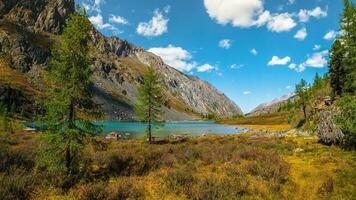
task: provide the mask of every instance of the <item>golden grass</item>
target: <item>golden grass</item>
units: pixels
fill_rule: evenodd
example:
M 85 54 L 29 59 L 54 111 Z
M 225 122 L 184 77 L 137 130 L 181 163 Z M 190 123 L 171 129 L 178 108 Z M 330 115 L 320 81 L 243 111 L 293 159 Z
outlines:
M 278 112 L 280 113 L 263 114 L 265 115 L 255 116 L 242 117 L 231 119 L 223 119 L 218 121 L 219 123 L 235 125 L 273 125 L 288 124 L 289 113 L 287 112 Z
M 294 183 L 285 186 L 285 189 L 293 193 L 293 199 L 352 199 L 356 193 L 356 185 L 350 183 L 344 183 L 350 180 L 346 180 L 342 177 L 342 173 L 346 171 L 351 175 L 348 179 L 355 181 L 356 175 L 356 156 L 355 152 L 344 151 L 338 147 L 332 146 L 326 146 L 318 143 L 316 137 L 291 137 L 284 139 L 292 141 L 298 144 L 299 152 L 297 151 L 290 155 L 285 155 L 281 156 L 291 165 L 290 180 Z M 323 191 L 323 187 L 328 180 L 331 180 L 332 184 L 332 191 L 327 192 Z M 348 188 L 344 188 L 346 184 Z
M 239 127 L 245 128 L 257 131 L 288 131 L 292 129 L 292 126 L 288 124 L 282 124 L 280 125 L 239 125 Z
M 99 180 L 93 180 L 89 183 L 80 183 L 66 193 L 58 188 L 45 186 L 36 188 L 32 199 L 77 199 L 86 195 L 88 191 L 88 185 L 95 183 L 107 189 L 108 196 L 121 187 L 132 192 L 138 191 L 142 193 L 145 199 L 188 199 L 181 191 L 181 186 L 177 185 L 175 190 L 168 187 L 166 177 L 173 172 L 180 171 L 185 168 L 190 169 L 187 173 L 194 176 L 197 182 L 189 188 L 194 194 L 209 193 L 215 186 L 208 186 L 216 181 L 222 184 L 225 180 L 243 190 L 241 199 L 293 199 L 297 200 L 330 199 L 354 199 L 356 191 L 356 152 L 344 150 L 334 146 L 325 146 L 318 143 L 315 137 L 296 137 L 294 136 L 281 138 L 253 137 L 246 134 L 231 136 L 210 136 L 189 140 L 183 143 L 176 144 L 148 145 L 137 140 L 125 141 L 114 141 L 109 143 L 106 150 L 93 150 L 87 153 L 100 164 L 112 155 L 132 157 L 135 162 L 134 166 L 139 165 L 145 166 L 142 162 L 167 163 L 173 164 L 163 164 L 143 175 L 117 176 L 110 176 L 107 181 Z M 263 178 L 263 173 L 273 170 L 272 174 L 280 172 L 278 168 L 285 161 L 289 167 L 286 179 L 278 184 L 276 189 L 270 186 L 276 183 L 269 179 Z M 27 148 L 26 144 L 36 146 L 36 135 L 23 133 L 18 133 L 12 136 L 19 142 L 12 149 L 23 150 Z M 154 161 L 146 160 L 142 158 L 151 155 L 160 156 Z M 256 175 L 247 171 L 259 169 Z M 275 161 L 269 157 L 280 158 L 284 161 Z M 328 188 L 325 184 L 329 179 L 332 186 Z M 233 199 L 221 195 L 219 199 Z M 210 180 L 209 184 L 202 184 L 205 180 Z M 193 156 L 192 152 L 197 153 L 198 157 Z M 221 187 L 215 189 L 223 191 Z M 279 174 L 273 177 L 280 177 Z

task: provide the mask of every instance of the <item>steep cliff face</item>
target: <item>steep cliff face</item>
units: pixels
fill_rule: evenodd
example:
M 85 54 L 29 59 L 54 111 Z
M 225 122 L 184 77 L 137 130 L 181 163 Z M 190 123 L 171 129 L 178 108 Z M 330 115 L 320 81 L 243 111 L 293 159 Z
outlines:
M 213 113 L 222 117 L 228 117 L 242 113 L 239 107 L 223 94 L 208 83 L 196 77 L 186 75 L 165 64 L 159 57 L 145 50 L 117 37 L 106 37 L 93 28 L 91 44 L 91 54 L 94 59 L 95 73 L 93 81 L 94 85 L 94 100 L 101 105 L 107 118 L 113 120 L 130 120 L 135 119 L 133 109 L 138 96 L 137 87 L 144 82 L 142 75 L 148 65 L 153 66 L 160 73 L 166 97 L 165 110 L 167 120 L 190 120 L 199 118 L 203 114 Z M 74 0 L 0 0 L 0 58 L 10 63 L 10 67 L 24 73 L 27 78 L 39 87 L 44 86 L 38 77 L 46 69 L 51 47 L 57 42 L 68 17 L 74 10 Z

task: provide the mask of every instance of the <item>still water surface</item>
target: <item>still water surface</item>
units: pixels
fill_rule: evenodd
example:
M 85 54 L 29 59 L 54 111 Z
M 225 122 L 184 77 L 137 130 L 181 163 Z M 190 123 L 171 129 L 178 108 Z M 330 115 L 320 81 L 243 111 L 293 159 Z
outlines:
M 165 137 L 169 135 L 176 134 L 200 135 L 205 134 L 220 134 L 218 135 L 227 134 L 234 134 L 239 133 L 243 130 L 232 126 L 219 124 L 212 122 L 201 122 L 195 121 L 197 122 L 167 122 L 160 126 L 155 126 L 153 130 L 154 136 L 161 137 Z M 103 130 L 103 134 L 107 134 L 111 132 L 115 132 L 124 134 L 129 132 L 130 138 L 138 138 L 144 136 L 147 126 L 145 123 L 135 122 L 95 122 L 94 124 L 102 126 Z

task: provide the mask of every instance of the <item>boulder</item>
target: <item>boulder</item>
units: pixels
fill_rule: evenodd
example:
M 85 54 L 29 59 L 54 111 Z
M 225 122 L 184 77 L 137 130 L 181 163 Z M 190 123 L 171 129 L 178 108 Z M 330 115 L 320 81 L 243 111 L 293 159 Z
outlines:
M 332 144 L 339 144 L 344 136 L 340 128 L 339 129 L 333 120 L 336 114 L 335 110 L 330 109 L 329 110 L 325 110 L 323 111 L 319 114 L 319 118 L 317 126 L 318 135 L 321 142 L 325 144 L 331 145 Z

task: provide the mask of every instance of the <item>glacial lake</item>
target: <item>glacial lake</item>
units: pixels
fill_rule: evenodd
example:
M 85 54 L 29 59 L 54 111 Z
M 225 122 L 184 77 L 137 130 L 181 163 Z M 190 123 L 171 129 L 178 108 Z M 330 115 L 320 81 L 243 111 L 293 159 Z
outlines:
M 227 134 L 236 134 L 241 132 L 244 130 L 228 125 L 218 124 L 214 122 L 207 122 L 195 121 L 193 122 L 166 122 L 162 124 L 164 125 L 158 126 L 154 126 L 152 131 L 154 136 L 162 138 L 166 137 L 173 134 L 181 135 L 185 134 L 198 136 L 204 134 L 216 134 L 220 135 Z M 145 135 L 147 126 L 145 123 L 137 122 L 95 122 L 96 125 L 101 125 L 103 130 L 103 134 L 107 134 L 113 132 L 124 134 L 129 133 L 129 138 L 137 138 L 141 137 Z
M 241 133 L 245 129 L 241 129 L 234 126 L 220 124 L 210 121 L 190 121 L 188 122 L 166 122 L 159 125 L 154 125 L 152 129 L 153 136 L 160 138 L 165 138 L 170 135 L 186 135 L 199 136 L 203 134 L 214 134 L 218 135 L 235 134 Z M 103 122 L 94 122 L 95 125 L 101 126 L 103 136 L 112 132 L 119 133 L 125 138 L 131 139 L 134 138 L 140 138 L 146 135 L 147 124 L 139 122 Z M 31 122 L 22 123 L 28 127 L 41 129 L 41 126 L 35 123 Z

